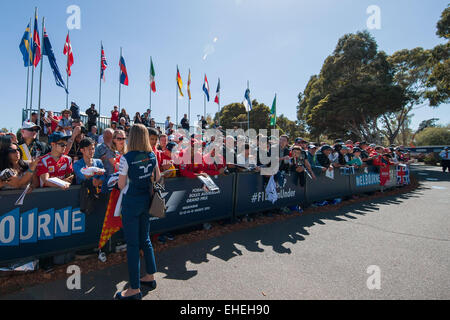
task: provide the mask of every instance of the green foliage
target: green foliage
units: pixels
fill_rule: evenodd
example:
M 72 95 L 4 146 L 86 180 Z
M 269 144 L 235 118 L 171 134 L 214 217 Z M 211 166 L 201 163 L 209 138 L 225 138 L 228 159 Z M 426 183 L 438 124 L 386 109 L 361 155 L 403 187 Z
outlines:
M 426 155 L 423 160 L 426 165 L 431 165 L 436 166 L 438 162 L 439 161 L 437 156 L 433 153 L 430 153 Z
M 446 6 L 448 7 L 442 12 L 441 19 L 438 21 L 437 26 L 437 30 L 436 34 L 440 37 L 448 39 L 450 38 L 450 6 Z
M 446 103 L 450 102 L 450 43 L 447 42 L 446 44 L 436 46 L 431 52 L 432 56 L 430 60 L 430 63 L 432 67 L 432 72 L 428 79 L 427 86 L 429 89 L 425 95 L 427 99 L 429 99 L 431 106 L 438 106 L 439 104 Z
M 248 114 L 246 110 L 244 105 L 240 103 L 233 103 L 228 105 L 223 108 L 220 114 L 220 122 L 223 129 L 231 129 L 235 126 L 241 127 L 246 130 L 247 128 Z M 270 109 L 267 105 L 258 103 L 257 100 L 252 100 L 252 109 L 250 112 L 250 128 L 257 130 L 264 129 L 270 129 Z M 239 126 L 238 122 L 242 122 L 243 124 Z
M 378 52 L 376 41 L 367 31 L 355 34 L 347 34 L 340 39 L 332 55 L 326 59 L 319 75 L 312 76 L 306 87 L 304 92 L 299 95 L 298 119 L 306 122 L 313 136 L 324 134 L 331 138 L 338 137 L 374 141 L 380 141 L 381 135 L 376 122 L 382 114 L 399 111 L 405 103 L 406 97 L 403 90 L 400 86 L 393 84 L 393 71 L 384 52 Z
M 416 135 L 415 140 L 416 141 L 415 146 L 422 146 L 445 145 L 450 145 L 450 125 L 445 127 L 429 127 L 425 129 Z
M 303 127 L 295 122 L 295 121 L 290 120 L 282 114 L 277 119 L 277 123 L 276 128 L 280 130 L 280 134 L 286 134 L 290 139 L 290 143 L 291 141 L 292 143 L 295 138 L 300 137 L 306 138 L 306 133 Z

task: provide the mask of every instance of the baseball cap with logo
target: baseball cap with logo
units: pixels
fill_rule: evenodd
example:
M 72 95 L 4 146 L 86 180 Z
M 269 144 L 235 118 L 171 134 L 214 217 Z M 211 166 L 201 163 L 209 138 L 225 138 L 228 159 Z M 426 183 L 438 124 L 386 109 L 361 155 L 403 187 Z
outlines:
M 25 123 L 24 121 L 21 129 L 24 130 L 37 129 L 41 130 L 41 127 L 32 122 L 29 122 L 25 121 Z
M 57 143 L 57 142 L 62 140 L 66 141 L 70 139 L 72 137 L 67 135 L 66 135 L 62 132 L 56 132 L 49 136 L 49 143 Z

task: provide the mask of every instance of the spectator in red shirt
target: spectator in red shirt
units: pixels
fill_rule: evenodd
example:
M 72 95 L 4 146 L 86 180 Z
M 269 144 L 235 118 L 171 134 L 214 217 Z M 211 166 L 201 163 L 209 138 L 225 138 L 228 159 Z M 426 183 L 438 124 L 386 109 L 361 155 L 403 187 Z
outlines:
M 114 110 L 112 111 L 111 112 L 111 122 L 115 122 L 118 123 L 119 121 L 119 114 L 118 107 L 116 106 L 114 106 Z
M 56 132 L 49 137 L 49 142 L 51 143 L 52 151 L 46 155 L 40 158 L 37 168 L 37 173 L 36 174 L 40 181 L 40 187 L 58 187 L 64 190 L 68 190 L 68 186 L 58 186 L 47 180 L 50 178 L 58 178 L 71 184 L 74 177 L 73 173 L 72 160 L 69 156 L 65 155 L 67 145 L 67 141 L 70 137 L 60 132 Z

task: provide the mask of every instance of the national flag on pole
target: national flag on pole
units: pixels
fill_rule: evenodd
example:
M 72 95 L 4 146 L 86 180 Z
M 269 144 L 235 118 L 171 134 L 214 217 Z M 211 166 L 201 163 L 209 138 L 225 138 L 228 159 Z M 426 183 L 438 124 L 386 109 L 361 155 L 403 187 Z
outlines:
M 210 88 L 209 90 L 209 85 L 206 74 L 205 73 L 205 78 L 203 86 L 203 91 L 204 91 L 208 101 L 208 103 L 210 99 L 209 94 Z
M 103 45 L 101 45 L 101 76 L 100 76 L 103 81 L 105 81 L 105 71 L 107 67 L 107 63 L 106 58 L 104 52 Z
M 177 81 L 179 92 L 182 97 L 184 97 L 183 93 L 182 92 L 182 88 L 183 84 L 180 73 L 177 65 Z
M 128 86 L 129 82 L 128 77 L 126 66 L 124 58 L 121 55 L 119 63 L 120 71 L 120 83 L 124 85 Z
M 64 48 L 63 54 L 67 56 L 67 62 L 66 71 L 69 77 L 71 76 L 71 67 L 74 63 L 74 60 L 72 48 L 69 36 L 69 33 L 68 33 L 66 38 L 66 42 Z
M 33 65 L 33 59 L 32 46 L 30 41 L 31 37 L 31 28 L 29 23 L 25 31 L 22 39 L 19 46 L 20 50 L 22 53 L 25 67 L 29 67 L 29 66 Z
M 218 81 L 218 85 L 217 87 L 215 100 L 214 102 L 220 105 L 220 77 Z
M 45 27 L 43 31 L 44 33 L 43 47 L 42 56 L 46 55 L 47 57 L 55 79 L 56 85 L 63 88 L 68 94 L 68 91 L 62 77 L 56 62 L 55 56 L 47 33 Z
M 250 111 L 252 108 L 252 104 L 250 98 L 250 91 L 248 88 L 245 92 L 244 100 L 243 103 L 247 111 Z
M 191 73 L 189 69 L 189 73 L 187 86 L 187 90 L 189 98 L 190 101 L 191 99 L 191 93 L 190 89 L 191 81 Z
M 271 113 L 270 124 L 271 126 L 275 126 L 276 124 L 276 94 L 272 105 Z
M 154 66 L 151 58 L 151 64 L 150 79 L 150 83 L 151 89 L 155 94 L 156 90 L 155 73 Z
M 37 67 L 41 58 L 41 47 L 39 34 L 38 25 L 38 17 L 36 12 L 35 19 L 34 27 L 33 40 L 33 63 L 34 67 Z

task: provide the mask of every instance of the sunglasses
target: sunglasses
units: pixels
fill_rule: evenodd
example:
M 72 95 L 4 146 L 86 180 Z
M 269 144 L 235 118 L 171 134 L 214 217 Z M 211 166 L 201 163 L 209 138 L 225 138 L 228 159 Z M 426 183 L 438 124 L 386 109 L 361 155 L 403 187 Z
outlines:
M 124 141 L 126 140 L 126 138 L 116 137 L 115 140 Z
M 39 132 L 39 129 L 37 128 L 33 128 L 35 129 L 25 129 L 26 131 L 33 132 Z
M 18 149 L 9 148 L 8 151 L 10 154 L 16 153 L 21 151 Z
M 63 148 L 67 147 L 67 144 L 63 143 L 57 143 L 57 145 Z

